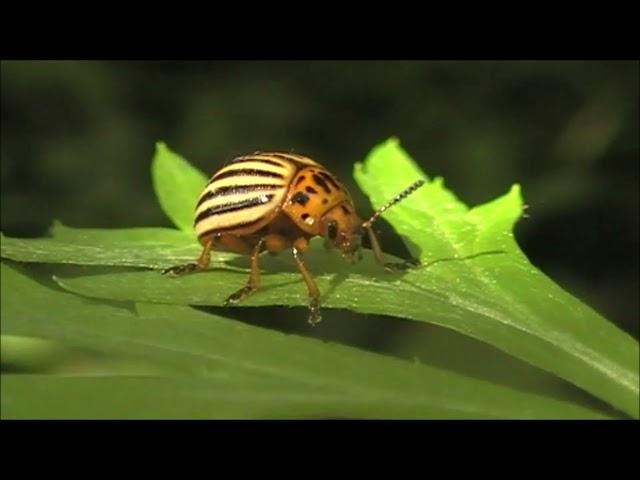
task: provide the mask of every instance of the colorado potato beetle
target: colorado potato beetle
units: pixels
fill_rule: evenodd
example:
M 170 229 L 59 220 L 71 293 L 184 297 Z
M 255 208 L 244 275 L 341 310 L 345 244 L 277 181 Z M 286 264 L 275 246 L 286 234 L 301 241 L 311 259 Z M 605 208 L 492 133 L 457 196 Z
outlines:
M 372 227 L 373 222 L 385 211 L 405 198 L 425 183 L 421 180 L 416 181 L 385 205 L 378 209 L 370 219 L 363 222 L 356 214 L 351 196 L 339 180 L 320 164 L 307 157 L 298 154 L 275 152 L 256 152 L 233 159 L 214 174 L 208 182 L 196 205 L 194 227 L 203 249 L 197 262 L 169 268 L 162 272 L 175 275 L 207 268 L 212 250 L 232 252 L 251 256 L 251 268 L 248 283 L 227 299 L 225 305 L 238 302 L 255 291 L 260 283 L 259 254 L 265 251 L 276 252 L 291 249 L 295 262 L 308 288 L 310 314 L 308 323 L 315 324 L 321 320 L 319 305 L 320 292 L 313 278 L 303 262 L 302 253 L 308 249 L 310 239 L 318 235 L 325 238 L 328 246 L 338 248 L 346 260 L 352 262 L 361 245 L 361 237 L 367 232 L 376 261 L 388 270 L 403 270 L 419 265 L 419 260 L 412 259 L 399 263 L 388 263 L 384 260 L 380 246 Z

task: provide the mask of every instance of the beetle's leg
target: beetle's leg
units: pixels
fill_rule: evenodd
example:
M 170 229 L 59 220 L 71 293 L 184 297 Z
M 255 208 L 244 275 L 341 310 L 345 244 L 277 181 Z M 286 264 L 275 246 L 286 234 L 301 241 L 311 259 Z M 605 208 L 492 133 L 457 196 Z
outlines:
M 210 262 L 210 254 L 213 243 L 213 238 L 210 238 L 205 244 L 202 252 L 197 262 L 174 266 L 163 270 L 161 274 L 166 275 L 176 276 L 198 270 L 202 270 L 207 268 Z
M 245 286 L 228 297 L 224 304 L 224 306 L 239 302 L 252 293 L 259 287 L 260 279 L 259 261 L 258 261 L 262 246 L 264 242 L 264 237 L 255 246 L 251 254 L 251 270 L 248 282 Z
M 388 271 L 408 270 L 420 266 L 420 261 L 417 259 L 407 259 L 400 263 L 394 262 L 385 262 L 379 242 L 371 226 L 365 226 L 364 227 L 368 234 L 373 252 L 376 261 Z
M 308 241 L 304 238 L 300 238 L 294 242 L 294 245 L 292 249 L 293 256 L 304 279 L 308 289 L 310 314 L 308 321 L 311 325 L 317 324 L 321 319 L 319 299 L 320 293 L 315 281 L 305 266 L 302 260 L 302 253 L 308 246 Z

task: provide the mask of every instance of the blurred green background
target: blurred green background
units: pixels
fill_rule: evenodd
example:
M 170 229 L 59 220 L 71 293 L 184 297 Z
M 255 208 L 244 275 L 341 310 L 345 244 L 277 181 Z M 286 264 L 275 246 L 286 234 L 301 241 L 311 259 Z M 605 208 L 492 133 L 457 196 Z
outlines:
M 236 155 L 259 150 L 279 149 L 307 154 L 329 167 L 350 187 L 362 217 L 372 212 L 366 198 L 357 190 L 351 176 L 354 162 L 362 160 L 372 146 L 394 134 L 429 175 L 444 177 L 447 185 L 465 202 L 474 206 L 506 192 L 514 181 L 522 185 L 529 218 L 518 223 L 516 235 L 529 259 L 562 286 L 638 338 L 638 173 L 639 63 L 634 61 L 213 61 L 202 62 L 60 61 L 3 61 L 1 65 L 1 229 L 8 236 L 42 236 L 55 218 L 76 227 L 170 226 L 152 192 L 149 168 L 156 140 L 162 140 L 208 174 Z M 369 345 L 393 341 L 384 319 L 363 319 L 345 312 L 326 312 L 325 320 L 349 318 L 352 327 L 344 341 Z M 268 325 L 270 315 L 277 329 L 307 331 L 303 309 L 237 309 L 232 314 L 244 321 Z M 385 251 L 405 255 L 402 242 L 383 221 L 379 226 Z

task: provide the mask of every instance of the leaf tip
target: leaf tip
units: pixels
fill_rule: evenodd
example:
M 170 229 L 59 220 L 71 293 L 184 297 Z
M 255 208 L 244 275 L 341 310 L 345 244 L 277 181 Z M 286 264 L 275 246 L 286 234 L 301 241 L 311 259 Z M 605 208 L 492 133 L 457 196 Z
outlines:
M 400 146 L 400 141 L 398 137 L 396 136 L 390 136 L 384 143 L 383 141 L 383 145 L 390 147 L 395 148 Z
M 171 156 L 177 156 L 169 147 L 164 141 L 159 140 L 155 144 L 155 150 L 152 163 L 155 169 L 160 162 L 164 163 L 166 160 L 171 158 Z
M 151 164 L 151 172 L 152 180 L 154 183 L 154 188 L 159 181 L 159 177 L 167 164 L 171 163 L 172 156 L 176 156 L 170 149 L 164 141 L 159 140 L 155 144 L 155 150 Z
M 354 165 L 354 176 L 363 175 L 368 173 L 368 167 L 373 163 L 376 157 L 385 152 L 389 152 L 397 150 L 401 144 L 397 136 L 392 136 L 387 139 L 374 146 L 362 162 L 356 162 Z
M 523 208 L 523 199 L 521 185 L 517 183 L 514 183 L 511 187 L 507 195 L 507 196 L 516 200 L 517 204 L 521 211 Z
M 47 232 L 48 237 L 49 236 L 55 236 L 57 232 L 61 229 L 65 228 L 65 226 L 62 221 L 58 220 L 59 219 L 54 219 L 52 223 Z
M 373 149 L 372 153 L 377 151 L 378 152 L 394 152 L 402 149 L 400 141 L 397 136 L 392 136 L 380 143 Z
M 162 155 L 166 150 L 166 144 L 160 140 L 155 143 L 155 150 L 152 158 L 151 167 L 151 172 L 152 178 L 155 178 L 156 170 L 158 167 L 159 160 Z

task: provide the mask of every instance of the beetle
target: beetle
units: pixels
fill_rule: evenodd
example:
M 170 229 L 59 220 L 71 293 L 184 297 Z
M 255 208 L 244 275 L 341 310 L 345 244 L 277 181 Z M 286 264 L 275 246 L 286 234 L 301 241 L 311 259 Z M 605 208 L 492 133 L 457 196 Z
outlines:
M 226 251 L 251 256 L 251 270 L 247 284 L 226 299 L 224 306 L 239 302 L 257 289 L 260 282 L 259 255 L 265 251 L 274 253 L 290 249 L 308 290 L 310 315 L 309 322 L 313 325 L 321 320 L 318 286 L 304 264 L 302 255 L 308 248 L 310 238 L 317 236 L 324 237 L 328 247 L 337 247 L 345 259 L 351 263 L 360 249 L 362 236 L 367 232 L 376 261 L 390 271 L 418 267 L 419 261 L 413 258 L 400 263 L 385 263 L 380 246 L 372 227 L 373 222 L 385 211 L 408 196 L 424 184 L 423 180 L 416 181 L 375 212 L 371 218 L 363 222 L 356 213 L 351 196 L 342 183 L 324 167 L 306 156 L 291 153 L 257 152 L 235 158 L 213 174 L 200 196 L 195 209 L 194 228 L 203 249 L 197 262 L 165 269 L 162 273 L 174 276 L 208 267 L 212 250 Z

